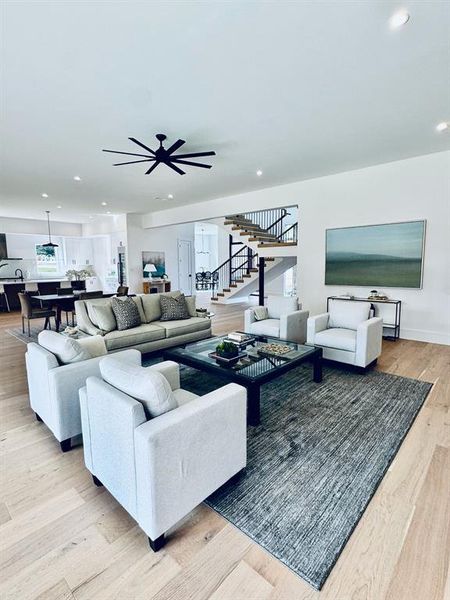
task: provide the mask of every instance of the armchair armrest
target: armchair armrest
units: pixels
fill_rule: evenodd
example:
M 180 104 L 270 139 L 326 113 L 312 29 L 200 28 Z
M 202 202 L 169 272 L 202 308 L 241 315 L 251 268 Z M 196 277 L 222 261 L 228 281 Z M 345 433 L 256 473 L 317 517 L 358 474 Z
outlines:
M 365 367 L 375 360 L 381 353 L 382 345 L 383 322 L 382 318 L 374 317 L 359 324 L 357 328 L 356 337 L 356 351 L 355 364 L 362 367 Z
M 49 395 L 40 400 L 50 407 L 48 421 L 44 419 L 46 423 L 60 442 L 81 433 L 81 424 L 78 392 L 80 388 L 85 387 L 87 378 L 93 376 L 100 377 L 99 363 L 105 357 L 102 356 L 75 363 L 63 365 L 48 372 Z M 117 353 L 116 357 L 131 364 L 141 364 L 141 354 L 138 350 L 129 349 Z
M 151 539 L 157 538 L 246 465 L 246 390 L 237 384 L 229 384 L 143 424 L 135 429 L 135 453 L 137 484 L 137 521 Z
M 324 313 L 307 318 L 307 343 L 314 344 L 315 334 L 327 329 L 329 318 L 329 313 Z
M 165 361 L 152 365 L 147 368 L 157 371 L 163 375 L 168 381 L 173 392 L 174 391 L 180 388 L 180 379 L 179 366 L 176 362 L 172 361 Z
M 281 316 L 280 317 L 280 339 L 289 340 L 300 343 L 304 343 L 306 339 L 307 320 L 309 316 L 309 311 L 305 310 L 298 310 Z

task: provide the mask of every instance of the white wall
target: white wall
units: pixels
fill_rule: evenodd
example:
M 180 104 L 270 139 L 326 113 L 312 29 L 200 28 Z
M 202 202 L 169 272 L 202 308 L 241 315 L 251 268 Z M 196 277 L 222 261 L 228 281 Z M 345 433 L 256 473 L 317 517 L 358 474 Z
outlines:
M 130 214 L 127 218 L 127 261 L 128 283 L 132 293 L 142 293 L 142 251 L 165 252 L 166 273 L 171 282 L 173 290 L 179 288 L 178 273 L 178 253 L 177 240 L 188 240 L 192 242 L 192 264 L 194 269 L 194 224 L 184 224 L 167 227 L 151 229 L 142 229 L 142 215 Z
M 145 215 L 143 219 L 144 226 L 151 227 L 173 223 L 213 218 L 232 213 L 299 204 L 298 292 L 305 308 L 309 308 L 313 315 L 325 309 L 327 296 L 351 290 L 354 295 L 366 296 L 371 288 L 353 288 L 324 285 L 325 228 L 427 219 L 427 229 L 424 266 L 423 289 L 413 290 L 394 288 L 385 290 L 389 296 L 403 300 L 402 327 L 401 337 L 439 343 L 450 344 L 450 245 L 450 207 L 449 190 L 450 152 L 441 152 L 367 168 L 280 186 Z
M 48 230 L 47 221 L 43 220 L 27 219 L 16 218 L 0 217 L 0 233 L 32 234 L 43 235 L 47 235 Z M 81 236 L 82 232 L 82 228 L 81 224 L 60 222 L 56 221 L 55 222 L 51 216 L 51 231 L 52 235 L 69 236 Z

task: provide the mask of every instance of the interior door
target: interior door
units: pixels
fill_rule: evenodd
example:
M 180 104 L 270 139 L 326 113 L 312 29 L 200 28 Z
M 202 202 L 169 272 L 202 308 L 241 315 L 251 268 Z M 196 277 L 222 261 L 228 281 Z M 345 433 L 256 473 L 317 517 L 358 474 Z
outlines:
M 192 295 L 192 242 L 189 240 L 178 240 L 178 270 L 179 290 L 186 295 Z

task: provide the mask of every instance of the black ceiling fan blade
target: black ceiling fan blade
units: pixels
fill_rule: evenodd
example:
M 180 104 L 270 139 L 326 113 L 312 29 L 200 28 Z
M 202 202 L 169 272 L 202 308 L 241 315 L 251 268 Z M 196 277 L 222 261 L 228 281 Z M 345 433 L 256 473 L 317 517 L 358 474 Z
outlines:
M 179 148 L 186 143 L 184 140 L 180 139 L 178 139 L 171 147 L 166 150 L 166 151 L 167 154 L 171 154 L 177 150 Z
M 133 156 L 146 157 L 151 158 L 147 155 L 139 154 L 134 153 L 117 151 L 104 149 L 102 151 L 110 153 L 114 153 L 128 155 Z
M 211 165 L 207 165 L 200 163 L 185 160 L 181 159 L 175 159 L 175 158 L 171 160 L 171 162 L 175 162 L 178 164 L 182 164 L 192 166 L 205 168 L 209 169 L 213 166 Z
M 167 162 L 163 164 L 165 164 L 169 167 L 177 172 L 178 174 L 183 175 L 186 173 L 171 162 Z
M 157 160 L 154 158 L 147 158 L 147 159 L 131 161 L 127 162 L 117 163 L 113 164 L 113 166 L 118 166 L 132 164 L 147 162 L 153 161 Z
M 155 151 L 154 151 L 150 148 L 142 143 L 136 139 L 132 137 L 129 137 L 128 139 L 133 142 L 145 149 L 149 151 L 151 154 L 155 155 Z
M 160 161 L 156 160 L 152 166 L 147 170 L 145 174 L 147 175 L 151 173 L 160 163 Z
M 213 156 L 217 154 L 213 151 L 208 151 L 206 152 L 198 152 L 185 154 L 181 154 L 171 157 L 173 159 L 177 158 L 176 159 L 180 158 L 184 159 L 185 158 L 190 158 L 208 156 Z

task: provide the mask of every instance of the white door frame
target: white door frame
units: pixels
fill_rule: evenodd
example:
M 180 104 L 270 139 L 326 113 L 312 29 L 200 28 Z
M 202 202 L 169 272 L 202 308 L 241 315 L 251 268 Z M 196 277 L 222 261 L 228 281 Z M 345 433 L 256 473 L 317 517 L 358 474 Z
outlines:
M 189 293 L 186 295 L 192 295 L 193 289 L 193 240 L 189 239 L 177 239 L 177 249 L 178 271 L 178 289 L 182 290 L 181 289 L 180 264 L 180 243 L 184 243 L 189 244 L 189 250 L 188 254 L 189 258 L 189 270 L 190 275 L 189 279 L 190 287 Z

